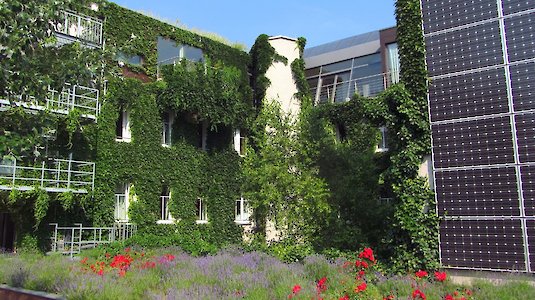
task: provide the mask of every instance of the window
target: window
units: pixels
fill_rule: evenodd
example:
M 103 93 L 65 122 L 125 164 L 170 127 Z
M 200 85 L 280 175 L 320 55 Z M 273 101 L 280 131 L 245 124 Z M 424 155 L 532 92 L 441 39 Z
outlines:
M 206 223 L 208 222 L 207 215 L 207 206 L 205 202 L 201 199 L 199 197 L 196 202 L 196 209 L 197 223 Z
M 118 52 L 116 58 L 116 59 L 120 64 L 123 63 L 128 63 L 126 64 L 141 66 L 143 63 L 143 59 L 141 56 L 137 55 L 125 54 L 127 53 L 122 52 Z
M 198 144 L 203 151 L 207 151 L 208 149 L 207 145 L 208 131 L 208 123 L 207 121 L 203 121 L 199 123 L 198 128 L 198 133 L 199 139 L 200 139 Z
M 379 128 L 380 130 L 380 134 L 381 138 L 380 139 L 379 144 L 377 147 L 377 152 L 383 152 L 388 151 L 388 131 L 386 127 L 384 126 L 383 126 Z
M 172 223 L 174 220 L 171 215 L 169 209 L 170 195 L 170 191 L 168 186 L 164 186 L 160 197 L 160 221 L 158 221 L 159 224 Z
M 171 144 L 171 137 L 173 120 L 173 116 L 169 112 L 165 112 L 162 116 L 162 122 L 163 126 L 162 131 L 162 145 L 166 146 L 170 146 Z
M 157 53 L 158 57 L 157 61 L 158 65 L 163 65 L 174 64 L 184 58 L 191 61 L 196 62 L 204 62 L 204 56 L 202 50 L 193 46 L 178 44 L 173 40 L 162 37 L 158 37 L 157 44 Z
M 234 133 L 234 147 L 236 152 L 241 156 L 245 156 L 246 152 L 246 138 L 243 130 L 239 129 L 236 129 Z
M 394 84 L 399 82 L 400 77 L 399 79 L 400 65 L 399 58 L 398 47 L 397 43 L 387 44 L 387 71 L 389 74 L 390 83 Z
M 0 175 L 7 175 L 11 176 L 14 175 L 16 171 L 15 172 L 16 166 L 15 168 L 16 162 L 16 161 L 14 157 L 10 156 L 4 156 L 4 157 L 0 163 Z
M 246 224 L 250 223 L 250 218 L 251 212 L 248 201 L 241 197 L 240 199 L 236 201 L 235 222 L 241 224 Z
M 121 108 L 119 113 L 119 117 L 116 124 L 116 135 L 117 141 L 131 142 L 130 120 L 129 117 L 129 113 L 126 109 L 122 108 Z
M 114 216 L 116 221 L 121 222 L 127 222 L 128 220 L 129 193 L 130 188 L 128 183 L 117 184 L 115 191 L 115 209 Z

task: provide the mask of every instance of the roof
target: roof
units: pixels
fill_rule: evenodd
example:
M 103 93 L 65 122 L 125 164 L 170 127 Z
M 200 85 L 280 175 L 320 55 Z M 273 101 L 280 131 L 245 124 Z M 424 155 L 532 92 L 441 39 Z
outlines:
M 319 55 L 343 49 L 361 45 L 371 42 L 375 41 L 379 41 L 380 37 L 379 31 L 374 31 L 365 33 L 335 41 L 313 47 L 305 49 L 304 53 L 304 57 L 310 57 Z

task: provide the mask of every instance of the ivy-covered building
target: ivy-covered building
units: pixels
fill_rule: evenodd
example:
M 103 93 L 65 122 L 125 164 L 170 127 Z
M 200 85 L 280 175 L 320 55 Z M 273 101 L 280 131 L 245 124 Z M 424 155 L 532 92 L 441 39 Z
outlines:
M 0 169 L 0 247 L 6 249 L 30 245 L 47 244 L 47 239 L 54 230 L 49 224 L 56 223 L 60 226 L 82 223 L 86 226 L 110 226 L 115 223 L 134 224 L 141 230 L 161 233 L 177 230 L 175 224 L 180 223 L 180 229 L 215 244 L 240 240 L 242 233 L 241 224 L 250 223 L 250 209 L 241 194 L 240 159 L 245 153 L 245 133 L 252 119 L 254 110 L 249 70 L 250 59 L 248 54 L 238 49 L 140 14 L 105 1 L 94 1 L 81 4 L 67 1 L 58 6 L 47 3 L 20 5 L 14 0 L 11 8 L 15 13 L 31 15 L 41 13 L 42 19 L 29 27 L 36 38 L 17 48 L 2 62 L 2 87 L 0 122 L 2 163 Z M 34 80 L 25 80 L 29 78 L 28 72 L 37 74 Z M 17 32 L 9 32 L 14 39 Z M 74 237 L 61 237 L 73 241 Z

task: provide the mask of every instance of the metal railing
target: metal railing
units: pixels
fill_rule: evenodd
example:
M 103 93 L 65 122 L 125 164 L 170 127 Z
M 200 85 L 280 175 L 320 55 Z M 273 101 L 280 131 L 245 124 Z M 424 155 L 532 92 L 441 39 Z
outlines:
M 103 25 L 102 20 L 70 11 L 62 11 L 61 13 L 60 22 L 54 25 L 54 28 L 59 44 L 64 44 L 76 41 L 84 42 L 90 46 L 101 47 L 103 43 Z
M 99 90 L 79 85 L 65 84 L 60 91 L 52 89 L 49 85 L 45 99 L 41 99 L 34 96 L 26 95 L 19 95 L 14 97 L 11 102 L 7 100 L 0 100 L 1 103 L 6 105 L 13 104 L 31 109 L 40 110 L 49 110 L 57 113 L 68 114 L 71 110 L 76 109 L 80 111 L 83 117 L 92 119 L 96 119 L 100 111 L 99 94 Z
M 318 89 L 317 87 L 311 88 L 311 92 L 315 99 L 315 103 L 338 102 L 344 102 L 349 100 L 355 93 L 365 97 L 373 97 L 383 91 L 392 84 L 391 73 L 384 73 L 375 75 L 359 78 L 347 81 L 332 83 L 334 84 L 323 85 Z
M 68 254 L 72 257 L 73 254 L 80 253 L 82 249 L 94 248 L 99 245 L 111 243 L 115 241 L 122 241 L 128 239 L 136 233 L 137 229 L 136 224 L 130 223 L 116 223 L 112 226 L 108 227 L 85 227 L 81 224 L 74 224 L 77 226 L 67 227 L 61 227 L 56 223 L 49 224 L 53 227 L 53 233 L 51 237 L 51 252 L 58 252 L 64 254 Z
M 15 189 L 22 190 L 30 190 L 39 187 L 50 192 L 61 192 L 70 191 L 76 193 L 86 193 L 90 190 L 94 190 L 95 168 L 95 163 L 91 162 L 80 161 L 61 159 L 50 159 L 33 166 L 26 166 L 22 165 L 14 159 L 3 159 L 0 163 L 0 190 L 11 190 Z

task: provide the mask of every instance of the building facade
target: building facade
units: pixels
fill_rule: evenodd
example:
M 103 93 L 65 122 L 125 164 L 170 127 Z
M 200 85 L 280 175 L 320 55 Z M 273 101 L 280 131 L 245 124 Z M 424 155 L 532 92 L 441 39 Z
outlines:
M 429 107 L 432 135 L 432 149 L 436 190 L 437 212 L 440 217 L 440 259 L 443 266 L 464 269 L 491 270 L 505 270 L 527 272 L 535 272 L 535 161 L 532 153 L 535 149 L 534 79 L 535 75 L 535 2 L 522 0 L 486 0 L 464 1 L 421 0 L 421 4 L 429 79 Z
M 321 45 L 305 49 L 304 56 L 306 67 L 306 75 L 315 103 L 333 102 L 338 103 L 347 101 L 356 93 L 366 97 L 376 95 L 392 84 L 399 82 L 399 60 L 397 48 L 395 27 L 366 33 Z

